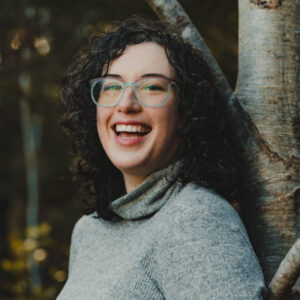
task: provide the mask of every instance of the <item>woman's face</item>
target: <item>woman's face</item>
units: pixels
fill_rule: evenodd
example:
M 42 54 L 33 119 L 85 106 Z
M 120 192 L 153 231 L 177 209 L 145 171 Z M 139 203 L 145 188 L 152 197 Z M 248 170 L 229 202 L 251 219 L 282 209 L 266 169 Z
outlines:
M 178 107 L 178 99 L 176 98 L 174 86 L 172 87 L 169 98 L 163 106 L 159 107 L 144 107 L 137 100 L 131 86 L 127 86 L 121 100 L 115 107 L 101 107 L 97 106 L 97 129 L 102 145 L 110 160 L 122 173 L 124 177 L 127 193 L 143 181 L 148 175 L 157 170 L 164 168 L 178 159 L 180 142 L 176 134 L 176 130 L 181 122 L 177 111 Z M 173 68 L 169 63 L 163 47 L 153 42 L 144 42 L 146 43 L 128 46 L 121 56 L 112 61 L 105 76 L 115 78 L 125 82 L 134 82 L 152 74 L 158 74 L 171 79 L 175 79 L 175 72 Z M 147 134 L 141 136 L 137 131 L 142 131 Z

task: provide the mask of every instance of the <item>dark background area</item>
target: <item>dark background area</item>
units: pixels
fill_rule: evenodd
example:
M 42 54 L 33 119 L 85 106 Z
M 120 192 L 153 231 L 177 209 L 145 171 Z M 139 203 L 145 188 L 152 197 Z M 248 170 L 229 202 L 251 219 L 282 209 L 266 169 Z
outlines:
M 141 0 L 89 0 L 72 2 L 64 0 L 39 1 L 35 0 L 3 0 L 0 5 L 0 158 L 0 299 L 54 299 L 66 280 L 68 263 L 69 244 L 73 225 L 80 216 L 80 210 L 76 202 L 76 191 L 72 185 L 69 170 L 75 158 L 70 155 L 70 147 L 66 138 L 59 127 L 59 119 L 62 113 L 60 97 L 61 80 L 66 69 L 79 47 L 87 44 L 91 34 L 102 30 L 112 21 L 125 19 L 135 14 L 157 19 L 147 3 Z M 232 86 L 234 87 L 237 69 L 237 3 L 233 0 L 208 0 L 199 2 L 195 0 L 182 0 L 181 3 L 212 51 Z M 28 113 L 34 125 L 34 137 L 37 142 L 35 162 L 29 160 L 29 165 L 36 163 L 38 175 L 38 203 L 35 207 L 38 211 L 37 216 L 38 220 L 36 226 L 31 226 L 26 216 L 29 206 L 27 176 L 28 168 L 24 154 L 24 147 L 29 144 L 24 135 L 24 121 L 20 112 L 21 102 L 26 103 L 29 109 Z M 32 274 L 38 274 L 38 281 L 33 280 Z

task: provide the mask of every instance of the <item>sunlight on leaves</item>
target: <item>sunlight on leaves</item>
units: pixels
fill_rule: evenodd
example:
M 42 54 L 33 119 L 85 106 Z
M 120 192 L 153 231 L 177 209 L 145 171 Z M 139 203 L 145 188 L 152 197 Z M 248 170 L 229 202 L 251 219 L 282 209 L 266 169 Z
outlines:
M 50 44 L 49 40 L 45 37 L 38 37 L 34 39 L 34 46 L 38 52 L 39 54 L 43 56 L 48 54 L 50 51 Z
M 10 48 L 15 51 L 19 49 L 21 45 L 20 34 L 17 30 L 11 30 L 9 33 L 9 34 L 11 37 L 10 44 Z
M 54 275 L 54 279 L 59 282 L 64 282 L 66 280 L 67 276 L 66 272 L 62 270 L 59 270 L 55 272 Z
M 36 240 L 29 238 L 25 240 L 24 243 L 24 249 L 28 251 L 31 251 L 37 248 L 38 246 L 38 244 Z
M 44 261 L 47 257 L 47 253 L 45 249 L 43 249 L 39 248 L 41 249 L 36 249 L 33 254 L 33 258 L 38 262 Z

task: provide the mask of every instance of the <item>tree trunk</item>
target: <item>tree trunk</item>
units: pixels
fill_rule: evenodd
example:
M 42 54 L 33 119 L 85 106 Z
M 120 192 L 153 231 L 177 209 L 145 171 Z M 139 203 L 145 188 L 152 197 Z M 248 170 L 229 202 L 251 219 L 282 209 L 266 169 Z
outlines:
M 26 221 L 26 238 L 34 240 L 38 239 L 37 229 L 38 227 L 38 203 L 39 199 L 38 178 L 38 163 L 37 152 L 40 140 L 39 131 L 39 127 L 31 111 L 26 98 L 27 94 L 30 94 L 31 89 L 30 78 L 30 74 L 21 74 L 19 78 L 19 83 L 24 95 L 20 102 L 20 110 L 21 124 L 23 135 L 23 139 L 25 163 L 27 187 L 28 198 L 27 202 Z M 41 290 L 41 281 L 39 271 L 39 267 L 37 262 L 32 255 L 29 255 L 28 260 L 28 266 L 30 277 L 30 288 L 31 296 L 33 297 Z M 32 234 L 28 234 L 31 230 Z
M 300 230 L 300 118 L 299 110 L 300 104 L 300 0 L 286 1 L 267 1 L 239 0 L 239 67 L 236 96 L 256 128 L 256 143 L 249 143 L 247 137 L 243 137 L 247 157 L 251 165 L 249 180 L 249 190 L 254 197 L 251 204 L 252 208 L 255 209 L 255 218 L 252 222 L 254 230 L 250 231 L 256 241 L 256 248 L 265 276 L 266 282 L 270 281 L 284 256 L 299 236 Z

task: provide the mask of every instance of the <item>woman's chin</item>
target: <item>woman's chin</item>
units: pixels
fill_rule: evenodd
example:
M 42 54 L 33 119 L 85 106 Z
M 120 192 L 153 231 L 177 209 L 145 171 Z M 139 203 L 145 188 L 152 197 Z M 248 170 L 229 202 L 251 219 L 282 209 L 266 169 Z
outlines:
M 150 160 L 144 159 L 139 159 L 135 157 L 131 159 L 127 158 L 123 159 L 114 160 L 113 163 L 117 169 L 118 168 L 121 171 L 124 176 L 129 175 L 133 177 L 135 176 L 138 177 L 146 177 L 150 174 L 152 173 L 152 168 L 154 171 L 154 164 L 149 161 Z
M 127 162 L 128 163 L 120 163 L 115 165 L 124 175 L 127 174 L 133 176 L 139 176 L 137 177 L 143 176 L 148 173 L 147 168 L 145 168 L 145 164 L 139 164 L 137 163 L 131 164 Z

